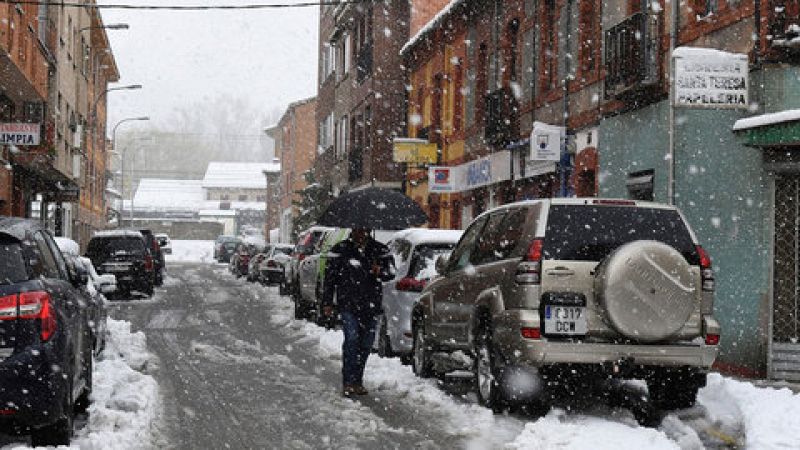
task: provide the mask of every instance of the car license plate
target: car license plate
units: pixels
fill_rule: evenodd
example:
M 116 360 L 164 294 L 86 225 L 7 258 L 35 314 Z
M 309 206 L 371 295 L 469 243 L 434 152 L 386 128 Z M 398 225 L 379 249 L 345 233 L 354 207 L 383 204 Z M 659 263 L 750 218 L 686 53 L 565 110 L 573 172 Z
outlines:
M 586 307 L 570 306 L 546 305 L 544 317 L 544 330 L 545 334 L 558 335 L 585 335 L 587 332 L 586 311 Z
M 107 265 L 107 270 L 111 272 L 124 272 L 129 271 L 130 267 L 129 265 L 109 265 L 108 267 Z

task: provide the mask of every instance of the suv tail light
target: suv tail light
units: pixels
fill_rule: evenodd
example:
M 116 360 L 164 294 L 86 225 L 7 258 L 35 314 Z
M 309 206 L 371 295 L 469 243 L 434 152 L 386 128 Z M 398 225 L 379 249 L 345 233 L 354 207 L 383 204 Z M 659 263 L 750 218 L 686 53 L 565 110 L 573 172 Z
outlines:
M 541 339 L 541 329 L 537 327 L 521 327 L 521 334 L 523 338 L 532 339 Z
M 42 341 L 47 341 L 55 333 L 57 326 L 56 316 L 51 306 L 51 298 L 48 292 L 41 291 L 33 291 L 2 297 L 0 297 L 0 320 L 35 320 L 39 321 L 40 327 L 40 336 Z
M 709 334 L 705 336 L 705 344 L 708 345 L 715 345 L 713 346 L 719 345 L 720 339 L 720 335 L 718 334 Z
M 543 239 L 534 239 L 531 243 L 524 259 L 518 264 L 515 279 L 518 284 L 533 285 L 538 285 L 541 281 L 541 266 L 543 243 Z
M 298 261 L 303 261 L 305 259 L 306 255 L 303 253 L 299 253 L 297 256 Z
M 421 292 L 424 288 L 426 284 L 426 280 L 418 280 L 414 278 L 410 277 L 406 277 L 399 280 L 395 285 L 396 290 L 400 291 L 409 292 Z
M 702 288 L 703 291 L 712 292 L 715 290 L 715 275 L 712 266 L 712 262 L 706 251 L 699 244 L 696 248 L 700 261 L 701 272 Z
M 144 256 L 144 267 L 146 271 L 151 271 L 154 269 L 153 260 L 152 256 L 148 254 Z

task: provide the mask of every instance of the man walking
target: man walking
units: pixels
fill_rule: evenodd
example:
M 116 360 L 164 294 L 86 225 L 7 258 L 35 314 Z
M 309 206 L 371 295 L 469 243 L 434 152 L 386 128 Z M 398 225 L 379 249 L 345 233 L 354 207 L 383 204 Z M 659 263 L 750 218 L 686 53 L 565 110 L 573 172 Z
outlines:
M 332 318 L 334 311 L 334 298 L 341 318 L 344 335 L 343 354 L 343 392 L 345 396 L 358 395 L 365 395 L 369 392 L 363 386 L 364 369 L 375 337 L 376 317 L 382 313 L 382 282 L 392 279 L 388 248 L 370 237 L 371 230 L 364 228 L 354 228 L 348 238 L 335 245 L 330 251 L 328 265 L 325 274 L 322 302 L 324 315 Z

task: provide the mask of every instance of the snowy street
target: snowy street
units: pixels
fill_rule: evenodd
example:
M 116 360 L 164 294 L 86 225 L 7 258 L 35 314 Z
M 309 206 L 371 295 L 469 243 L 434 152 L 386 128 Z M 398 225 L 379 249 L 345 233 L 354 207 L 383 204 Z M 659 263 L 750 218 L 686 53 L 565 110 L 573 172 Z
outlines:
M 365 383 L 371 394 L 352 400 L 341 397 L 341 331 L 327 331 L 307 322 L 293 320 L 291 298 L 279 296 L 276 288 L 266 288 L 231 276 L 223 264 L 173 262 L 168 264 L 170 277 L 152 300 L 116 301 L 111 314 L 117 320 L 130 322 L 134 331 L 142 331 L 158 366 L 146 368 L 157 380 L 160 399 L 150 417 L 161 424 L 143 428 L 134 440 L 121 435 L 123 448 L 143 447 L 206 448 L 577 448 L 593 449 L 614 448 L 700 449 L 705 448 L 795 448 L 800 441 L 800 397 L 787 389 L 756 388 L 751 384 L 711 374 L 708 387 L 701 390 L 697 408 L 666 416 L 656 429 L 639 426 L 631 410 L 640 399 L 621 406 L 595 400 L 560 406 L 540 420 L 520 413 L 497 415 L 478 405 L 467 374 L 440 382 L 418 378 L 397 359 L 370 357 Z M 636 399 L 647 395 L 635 383 L 622 389 Z M 182 253 L 176 248 L 174 259 L 201 259 L 203 252 Z M 90 434 L 76 445 L 81 448 L 93 448 Z

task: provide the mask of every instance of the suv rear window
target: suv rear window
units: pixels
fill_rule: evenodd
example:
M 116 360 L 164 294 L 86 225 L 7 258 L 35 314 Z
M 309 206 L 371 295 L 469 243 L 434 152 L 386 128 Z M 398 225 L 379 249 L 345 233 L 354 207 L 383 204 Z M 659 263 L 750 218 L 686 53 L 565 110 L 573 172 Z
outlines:
M 638 240 L 655 240 L 669 245 L 681 252 L 690 264 L 695 265 L 699 264 L 699 258 L 690 234 L 678 211 L 665 209 L 615 206 L 553 205 L 550 209 L 547 224 L 543 251 L 545 259 L 566 260 L 600 261 L 617 248 L 627 243 Z
M 112 256 L 119 253 L 123 253 L 139 255 L 143 255 L 145 248 L 142 240 L 134 237 L 116 237 L 112 238 L 93 238 L 88 245 L 87 252 L 90 258 L 103 257 Z
M 17 242 L 0 240 L 0 284 L 11 284 L 27 280 L 29 277 L 26 268 L 20 244 Z

